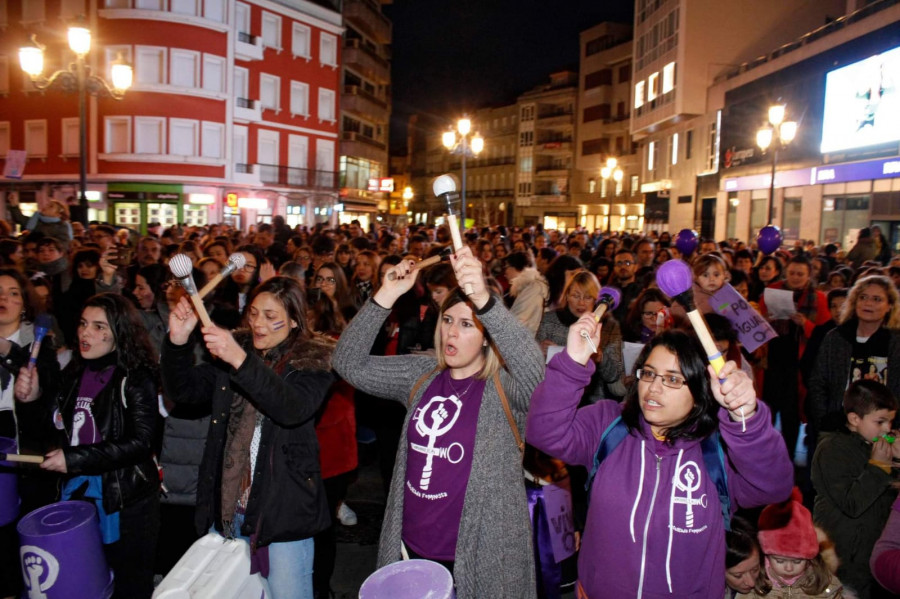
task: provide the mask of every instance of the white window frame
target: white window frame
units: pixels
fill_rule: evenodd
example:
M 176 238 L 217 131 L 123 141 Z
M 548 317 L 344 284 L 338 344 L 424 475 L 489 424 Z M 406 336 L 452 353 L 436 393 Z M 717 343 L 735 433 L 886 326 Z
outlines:
M 10 149 L 11 139 L 11 130 L 9 121 L 0 122 L 0 156 L 5 158 Z
M 237 33 L 247 33 L 249 36 L 252 22 L 252 14 L 249 5 L 243 2 L 235 2 L 235 22 L 234 26 Z M 246 22 L 244 23 L 244 17 L 246 17 Z M 242 28 L 246 26 L 246 30 Z
M 200 71 L 201 59 L 201 53 L 197 51 L 174 48 L 170 49 L 169 78 L 169 86 L 185 89 L 198 89 L 201 85 Z M 182 84 L 176 82 L 177 77 L 176 73 L 181 73 L 176 69 L 187 61 L 190 61 L 189 70 L 192 80 L 189 84 Z
M 677 165 L 678 161 L 679 151 L 679 133 L 673 133 L 671 137 L 671 158 L 670 156 L 671 165 Z
M 28 158 L 46 158 L 48 154 L 47 139 L 47 123 L 46 119 L 24 120 L 25 148 Z M 43 135 L 43 146 L 42 151 L 35 152 L 30 146 L 30 142 L 34 135 Z
M 141 154 L 161 155 L 166 153 L 167 141 L 165 117 L 134 116 L 134 154 Z M 142 151 L 141 142 L 145 141 L 140 135 L 146 125 L 155 125 L 157 140 L 156 138 L 157 150 L 154 152 L 148 152 Z
M 150 10 L 155 10 L 160 11 L 164 9 L 163 0 L 134 0 L 133 4 L 133 8 L 137 9 Z
M 202 88 L 208 91 L 221 93 L 226 91 L 226 58 L 213 54 L 203 53 L 202 84 Z M 212 85 L 211 76 L 211 72 L 218 71 L 218 86 Z
M 335 103 L 336 101 L 336 94 L 334 90 L 320 87 L 318 90 L 318 98 L 317 115 L 320 122 L 327 122 L 332 123 L 336 122 L 337 116 Z M 331 114 L 323 113 L 323 107 L 327 107 L 330 111 Z
M 635 84 L 634 97 L 634 108 L 641 108 L 644 104 L 645 81 L 641 80 Z
M 200 155 L 206 158 L 223 159 L 225 150 L 225 127 L 223 123 L 207 121 L 202 121 L 201 126 Z M 211 148 L 217 148 L 218 152 L 213 152 Z
M 309 84 L 303 82 L 291 80 L 290 105 L 290 112 L 293 117 L 301 116 L 305 118 L 309 118 Z M 298 103 L 298 98 L 302 98 L 302 105 Z
M 337 56 L 338 54 L 337 37 L 331 34 L 324 32 L 320 32 L 320 41 L 319 45 L 320 63 L 323 66 L 328 66 L 333 68 L 337 68 Z
M 80 119 L 77 117 L 69 117 L 67 118 L 62 118 L 60 123 L 61 127 L 61 138 L 60 156 L 67 157 L 78 156 L 80 153 L 79 135 L 80 131 Z M 67 151 L 68 147 L 71 151 Z
M 194 119 L 169 118 L 169 134 L 169 155 L 186 156 L 199 156 L 200 121 Z M 191 146 L 188 153 L 177 153 L 174 146 L 178 138 L 180 132 L 189 131 L 191 138 Z
M 662 72 L 662 94 L 665 94 L 675 89 L 675 80 L 676 72 L 675 63 L 674 61 L 665 65 Z
M 311 47 L 312 31 L 310 27 L 304 24 L 295 21 L 292 25 L 292 54 L 294 58 L 304 58 L 307 62 L 311 60 Z
M 655 153 L 657 141 L 650 141 L 647 145 L 648 154 L 647 155 L 647 170 L 652 173 L 655 169 Z
M 248 69 L 244 67 L 237 66 L 233 67 L 235 72 L 234 76 L 235 86 L 232 94 L 237 98 L 249 99 L 249 80 L 250 74 Z M 237 82 L 243 80 L 244 86 L 239 89 L 238 88 Z M 243 72 L 243 77 L 242 79 L 237 76 L 238 71 Z
M 280 101 L 280 77 L 266 73 L 260 73 L 260 97 L 259 99 L 261 108 L 273 110 L 277 114 L 279 114 L 281 110 Z M 270 83 L 274 85 L 274 106 L 270 105 L 267 105 L 264 90 L 267 83 Z
M 275 49 L 279 54 L 282 50 L 282 20 L 281 16 L 275 14 L 267 11 L 262 11 L 261 26 L 261 36 L 263 48 L 270 48 Z M 271 44 L 267 42 L 267 32 L 271 33 L 274 27 L 275 38 Z
M 200 0 L 169 0 L 170 10 L 171 13 L 191 16 L 200 16 L 202 13 Z M 191 11 L 181 11 L 176 9 L 180 6 L 190 7 Z
M 168 61 L 167 48 L 155 46 L 136 46 L 134 51 L 135 53 L 134 68 L 134 82 L 136 86 L 166 85 L 168 81 Z M 145 61 L 154 61 L 159 60 L 159 80 L 155 82 L 149 82 L 141 81 L 142 64 L 149 64 Z
M 648 76 L 647 83 L 647 101 L 653 101 L 658 97 L 659 93 L 659 72 L 655 72 Z
M 132 57 L 133 53 L 133 49 L 131 45 L 110 45 L 104 47 L 105 69 L 105 73 L 107 81 L 112 81 L 112 66 L 119 58 L 132 65 L 136 65 Z M 134 82 L 138 81 L 134 76 Z M 135 74 L 133 66 L 133 76 Z
M 223 23 L 227 23 L 227 4 L 226 0 L 204 0 L 203 13 L 203 18 L 216 22 Z M 213 12 L 210 7 L 218 7 L 218 10 L 214 16 L 211 16 Z
M 104 147 L 105 153 L 110 154 L 123 153 L 130 154 L 132 147 L 132 141 L 131 118 L 127 116 L 109 116 L 104 118 Z M 113 144 L 114 136 L 112 133 L 113 127 L 125 124 L 126 130 L 126 141 L 124 150 L 120 152 Z

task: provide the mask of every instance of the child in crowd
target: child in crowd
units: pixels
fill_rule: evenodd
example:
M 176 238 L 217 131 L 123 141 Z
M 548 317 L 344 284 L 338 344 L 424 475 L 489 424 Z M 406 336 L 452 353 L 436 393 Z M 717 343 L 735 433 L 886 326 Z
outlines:
M 760 597 L 781 598 L 837 598 L 844 597 L 842 585 L 830 570 L 825 555 L 831 551 L 827 541 L 821 545 L 809 511 L 803 505 L 799 490 L 795 488 L 791 498 L 785 502 L 767 506 L 760 515 L 758 539 L 764 558 L 764 568 L 760 573 L 752 592 L 736 595 L 740 599 Z
M 730 274 L 724 260 L 716 254 L 705 254 L 700 256 L 693 261 L 692 269 L 694 277 L 694 295 L 696 306 L 702 313 L 707 314 L 714 310 L 709 304 L 710 297 L 722 288 L 730 279 Z
M 898 403 L 885 386 L 871 380 L 860 380 L 850 384 L 844 396 L 843 406 L 847 421 L 845 429 L 822 435 L 813 459 L 811 476 L 816 493 L 814 512 L 815 521 L 833 539 L 838 557 L 842 561 L 837 573 L 843 582 L 863 599 L 874 596 L 878 588 L 869 569 L 869 562 L 873 547 L 887 520 L 897 492 L 892 486 L 892 463 L 900 458 L 900 443 L 892 444 L 889 435 L 892 423 L 897 415 Z

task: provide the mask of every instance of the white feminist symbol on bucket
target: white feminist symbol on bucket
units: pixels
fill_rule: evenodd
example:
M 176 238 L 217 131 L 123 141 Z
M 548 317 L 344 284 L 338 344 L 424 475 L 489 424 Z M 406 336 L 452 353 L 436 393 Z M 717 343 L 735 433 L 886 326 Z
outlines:
M 428 491 L 432 469 L 432 465 L 434 456 L 445 458 L 452 464 L 458 463 L 462 458 L 465 451 L 460 443 L 453 443 L 449 446 L 444 448 L 435 447 L 436 439 L 452 429 L 459 416 L 463 404 L 455 395 L 448 398 L 437 396 L 429 400 L 425 406 L 417 410 L 414 416 L 416 423 L 416 431 L 421 435 L 428 438 L 428 446 L 411 443 L 412 449 L 427 456 L 420 483 L 420 488 Z M 458 450 L 458 456 L 450 454 L 454 447 Z M 453 406 L 448 406 L 448 402 Z M 430 419 L 430 423 L 425 421 Z
M 28 588 L 28 599 L 46 599 L 44 592 L 50 589 L 56 582 L 59 572 L 59 564 L 56 558 L 51 554 L 37 546 L 25 545 L 20 548 L 20 555 L 25 583 Z
M 695 491 L 699 490 L 701 482 L 701 474 L 697 464 L 692 461 L 688 461 L 679 467 L 675 474 L 675 487 L 676 493 L 673 493 L 672 503 L 677 504 L 686 504 L 686 528 L 692 528 L 694 522 L 693 505 L 699 505 L 706 508 L 706 493 L 697 498 L 692 497 Z M 685 496 L 683 497 L 676 494 L 679 491 L 684 492 Z

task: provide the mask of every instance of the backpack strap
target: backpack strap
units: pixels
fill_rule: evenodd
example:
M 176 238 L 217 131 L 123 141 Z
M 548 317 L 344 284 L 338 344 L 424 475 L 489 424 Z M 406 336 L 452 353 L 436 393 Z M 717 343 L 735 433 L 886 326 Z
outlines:
M 493 379 L 494 384 L 499 396 L 510 427 L 514 436 L 516 444 L 521 454 L 524 454 L 524 442 L 518 429 L 517 424 L 512 413 L 508 400 L 499 378 L 499 372 L 494 372 Z
M 719 497 L 723 519 L 726 531 L 731 531 L 731 503 L 728 489 L 725 465 L 725 457 L 719 432 L 715 431 L 710 435 L 701 441 L 701 447 L 707 474 L 715 484 Z
M 410 392 L 407 405 L 408 409 L 412 407 L 415 397 L 419 389 L 430 376 L 438 372 L 439 372 L 440 368 L 436 366 L 433 370 L 425 373 L 417 380 Z
M 628 434 L 628 430 L 626 425 L 620 416 L 610 423 L 603 433 L 597 450 L 594 457 L 593 464 L 587 479 L 585 486 L 587 493 L 587 500 L 589 504 L 591 487 L 595 476 L 603 460 L 618 447 Z

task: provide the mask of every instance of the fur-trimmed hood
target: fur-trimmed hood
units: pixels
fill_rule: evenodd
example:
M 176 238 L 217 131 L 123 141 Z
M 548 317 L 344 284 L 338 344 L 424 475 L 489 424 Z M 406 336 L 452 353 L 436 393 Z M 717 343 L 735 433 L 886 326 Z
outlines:
M 287 362 L 293 370 L 304 371 L 332 371 L 332 354 L 336 346 L 336 340 L 324 335 L 313 333 L 310 337 L 302 338 L 288 350 Z M 233 332 L 235 340 L 248 352 L 255 351 L 252 346 L 252 335 L 249 329 L 240 329 Z

